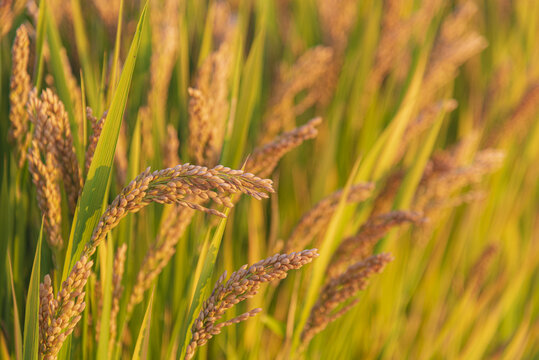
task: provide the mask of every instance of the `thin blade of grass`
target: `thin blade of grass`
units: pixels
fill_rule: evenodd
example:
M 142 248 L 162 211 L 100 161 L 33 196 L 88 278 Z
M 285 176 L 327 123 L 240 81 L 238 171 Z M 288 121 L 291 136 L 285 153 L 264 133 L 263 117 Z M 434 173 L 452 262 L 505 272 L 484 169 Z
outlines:
M 366 155 L 358 174 L 357 181 L 376 179 L 389 169 L 401 143 L 401 138 L 412 115 L 419 92 L 425 68 L 429 53 L 425 51 L 420 56 L 416 69 L 407 92 L 395 117 L 386 129 L 382 133 Z
M 41 249 L 43 234 L 43 220 L 42 222 L 31 274 L 25 310 L 23 350 L 23 359 L 27 360 L 34 359 L 38 359 L 39 329 L 39 294 L 40 276 L 41 254 Z
M 46 18 L 45 14 L 46 10 L 46 0 L 41 0 L 39 5 L 39 9 L 38 20 L 36 31 L 36 53 L 34 71 L 34 79 L 33 83 L 39 93 L 41 89 L 41 83 L 43 78 L 43 74 L 44 68 L 43 45 L 45 36 Z
M 150 297 L 148 304 L 145 311 L 142 323 L 140 327 L 135 346 L 132 358 L 132 360 L 137 360 L 141 359 L 140 355 L 142 347 L 143 341 L 148 336 L 147 329 L 149 329 L 152 310 L 155 290 L 155 286 L 154 284 Z
M 110 73 L 110 80 L 107 100 L 106 104 L 109 105 L 112 100 L 112 97 L 116 88 L 116 80 L 117 76 L 119 59 L 121 38 L 122 28 L 122 24 L 124 1 L 120 0 L 120 6 L 118 16 L 118 20 L 115 45 L 111 72 Z
M 114 257 L 113 241 L 110 235 L 109 235 L 106 242 L 106 246 L 102 247 L 104 262 L 101 263 L 101 273 L 105 280 L 101 282 L 102 286 L 102 303 L 101 318 L 98 344 L 97 359 L 104 359 L 108 357 L 110 328 L 110 319 L 112 299 L 112 277 Z
M 8 252 L 7 256 L 9 281 L 11 286 L 12 299 L 13 303 L 13 318 L 14 332 L 13 336 L 15 340 L 15 351 L 16 359 L 22 359 L 23 348 L 22 341 L 22 335 L 20 323 L 19 313 L 16 296 L 14 284 L 13 279 L 13 272 L 11 258 Z

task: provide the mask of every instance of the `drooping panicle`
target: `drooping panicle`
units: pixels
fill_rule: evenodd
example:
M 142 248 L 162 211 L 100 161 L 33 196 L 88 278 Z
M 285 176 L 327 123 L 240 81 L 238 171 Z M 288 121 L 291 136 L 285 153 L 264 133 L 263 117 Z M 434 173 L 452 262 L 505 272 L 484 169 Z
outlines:
M 392 255 L 383 253 L 384 254 L 374 255 L 364 260 L 358 262 L 350 266 L 341 274 L 332 278 L 326 283 L 322 289 L 319 297 L 312 309 L 309 317 L 301 335 L 302 346 L 306 346 L 310 341 L 314 335 L 325 329 L 328 324 L 343 315 L 357 303 L 356 295 L 360 290 L 364 290 L 368 284 L 369 278 L 375 274 L 382 272 L 387 263 L 393 260 Z
M 11 127 L 9 133 L 9 138 L 15 145 L 19 163 L 20 165 L 24 159 L 24 148 L 27 142 L 28 118 L 26 107 L 31 86 L 30 77 L 27 71 L 30 51 L 28 34 L 25 26 L 21 25 L 17 30 L 15 40 L 12 49 L 12 69 L 10 83 L 10 92 L 9 96 L 10 104 L 10 109 L 9 118 L 11 123 Z
M 352 263 L 365 259 L 371 255 L 377 242 L 388 233 L 391 229 L 406 223 L 409 223 L 418 225 L 428 220 L 419 213 L 411 211 L 403 211 L 401 210 L 375 216 L 370 218 L 361 226 L 356 235 L 347 238 L 343 240 L 333 255 L 330 265 L 328 267 L 328 273 L 333 276 L 339 273 Z
M 321 123 L 322 119 L 318 117 L 311 120 L 304 125 L 294 129 L 279 136 L 271 142 L 254 150 L 247 161 L 245 166 L 245 170 L 263 177 L 269 176 L 273 171 L 282 157 L 288 152 L 302 144 L 305 140 L 315 138 L 318 133 L 317 126 Z
M 263 129 L 260 143 L 265 144 L 271 142 L 282 130 L 289 130 L 295 127 L 295 118 L 316 103 L 320 101 L 323 96 L 323 91 L 328 90 L 324 83 L 328 75 L 328 68 L 332 65 L 334 53 L 332 49 L 324 46 L 318 46 L 308 50 L 302 55 L 297 60 L 288 70 L 282 71 L 272 90 L 272 96 L 269 101 L 269 106 L 264 116 Z M 308 92 L 297 105 L 295 101 L 298 94 L 304 91 Z
M 242 301 L 252 297 L 257 293 L 261 284 L 275 280 L 280 280 L 286 277 L 288 271 L 300 268 L 318 256 L 317 249 L 310 249 L 295 253 L 285 254 L 277 254 L 250 266 L 245 265 L 231 275 L 225 283 L 226 272 L 221 276 L 216 284 L 210 297 L 203 303 L 202 308 L 192 327 L 192 337 L 186 352 L 186 359 L 190 359 L 194 356 L 196 348 L 205 344 L 215 335 L 219 334 L 223 327 L 246 320 L 262 310 L 255 309 L 227 321 L 218 323 L 226 311 Z
M 303 247 L 309 244 L 313 238 L 323 230 L 331 219 L 331 217 L 337 208 L 343 192 L 343 190 L 338 190 L 320 201 L 310 210 L 303 216 L 293 230 L 288 239 L 286 245 L 286 249 L 294 249 Z M 364 201 L 370 196 L 375 186 L 371 183 L 362 183 L 360 184 L 352 185 L 348 193 L 346 203 L 352 203 Z
M 84 290 L 93 262 L 83 255 L 80 260 L 75 264 L 68 277 L 62 284 L 59 293 L 53 299 L 50 276 L 46 275 L 44 282 L 40 287 L 40 334 L 39 345 L 40 355 L 45 359 L 55 359 L 67 337 L 72 333 L 75 327 L 82 317 L 82 313 L 86 305 L 84 301 L 85 294 Z

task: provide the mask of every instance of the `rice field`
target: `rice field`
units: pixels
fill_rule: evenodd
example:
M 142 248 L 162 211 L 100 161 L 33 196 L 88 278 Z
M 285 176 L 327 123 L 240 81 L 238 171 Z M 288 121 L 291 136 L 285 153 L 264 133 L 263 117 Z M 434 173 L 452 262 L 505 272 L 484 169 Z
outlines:
M 496 0 L 277 0 L 273 1 L 111 0 L 0 0 L 0 214 L 0 359 L 539 359 L 539 19 L 539 2 Z

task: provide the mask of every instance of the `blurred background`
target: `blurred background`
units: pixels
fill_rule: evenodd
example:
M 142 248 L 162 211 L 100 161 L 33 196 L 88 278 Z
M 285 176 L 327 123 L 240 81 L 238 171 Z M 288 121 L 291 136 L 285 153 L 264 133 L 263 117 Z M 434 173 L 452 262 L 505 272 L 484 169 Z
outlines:
M 236 197 L 225 224 L 216 217 L 173 205 L 152 204 L 122 220 L 98 250 L 86 289 L 86 311 L 60 353 L 60 358 L 116 357 L 177 358 L 184 353 L 191 335 L 189 327 L 201 308 L 192 295 L 208 297 L 218 276 L 276 254 L 317 248 L 321 256 L 280 282 L 263 285 L 256 296 L 228 310 L 225 320 L 257 307 L 264 309 L 254 318 L 227 327 L 196 352 L 198 359 L 360 359 L 533 359 L 539 357 L 539 51 L 539 1 L 356 0 L 192 1 L 186 0 L 112 1 L 3 0 L 0 6 L 0 216 L 2 269 L 0 278 L 0 353 L 3 358 L 21 358 L 26 349 L 28 300 L 40 290 L 31 278 L 35 255 L 41 265 L 37 282 L 50 273 L 56 295 L 70 267 L 71 247 L 88 240 L 94 227 L 77 226 L 66 177 L 54 175 L 50 183 L 58 190 L 53 206 L 27 159 L 38 126 L 26 101 L 31 88 L 52 90 L 65 107 L 81 184 L 77 212 L 92 200 L 99 214 L 129 182 L 150 165 L 153 171 L 187 162 L 212 168 L 219 164 L 273 180 L 274 192 L 267 201 Z M 102 160 L 110 172 L 100 193 L 82 185 Z M 121 273 L 113 260 L 126 243 Z M 43 218 L 43 247 L 36 251 Z M 117 329 L 103 332 L 100 327 L 118 322 Z M 216 252 L 209 259 L 206 250 L 217 243 Z M 100 125 L 111 136 L 99 139 Z M 221 205 L 206 205 L 222 211 Z

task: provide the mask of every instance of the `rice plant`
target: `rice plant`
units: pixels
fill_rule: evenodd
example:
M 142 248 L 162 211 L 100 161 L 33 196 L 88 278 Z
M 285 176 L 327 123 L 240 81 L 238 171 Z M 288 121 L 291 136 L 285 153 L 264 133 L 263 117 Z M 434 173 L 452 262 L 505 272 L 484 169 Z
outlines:
M 539 55 L 536 44 L 539 30 L 539 3 L 531 1 L 352 0 L 206 1 L 178 0 L 124 1 L 1 0 L 0 5 L 0 165 L 0 258 L 0 358 L 4 359 L 401 359 L 533 359 L 539 356 Z

